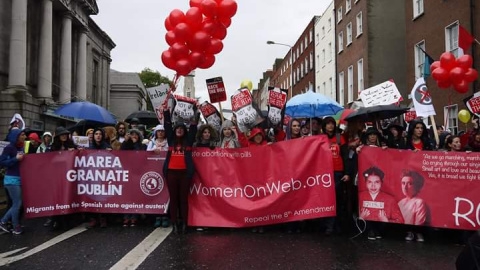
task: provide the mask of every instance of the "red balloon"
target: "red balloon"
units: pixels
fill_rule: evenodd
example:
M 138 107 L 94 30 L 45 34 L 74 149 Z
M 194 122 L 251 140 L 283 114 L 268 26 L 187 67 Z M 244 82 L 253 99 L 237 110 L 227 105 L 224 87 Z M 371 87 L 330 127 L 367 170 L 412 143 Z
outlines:
M 218 4 L 216 5 L 220 5 L 224 0 L 215 0 L 215 2 Z
M 202 12 L 206 17 L 210 17 L 213 18 L 217 16 L 218 12 L 218 7 L 217 3 L 213 0 L 203 0 L 201 10 L 202 8 Z
M 219 6 L 219 15 L 220 17 L 229 18 L 233 17 L 236 14 L 237 10 L 237 4 L 235 1 L 231 0 L 223 0 Z
M 440 61 L 436 61 L 432 63 L 430 67 L 430 72 L 432 73 L 435 69 L 440 67 Z
M 205 32 L 203 31 L 198 31 L 193 35 L 188 44 L 191 51 L 196 51 L 200 52 L 203 51 L 209 46 L 211 37 Z
M 199 29 L 202 25 L 203 18 L 202 11 L 197 7 L 193 7 L 189 9 L 186 14 L 186 21 L 191 27 L 195 29 Z
M 171 51 L 175 59 L 183 59 L 187 57 L 189 53 L 189 49 L 188 48 L 185 44 L 180 43 L 176 43 L 171 46 Z
M 206 54 L 216 54 L 220 53 L 223 49 L 223 42 L 218 39 L 211 39 L 210 42 L 210 46 L 205 50 Z
M 178 75 L 183 76 L 185 76 L 189 74 L 192 70 L 191 64 L 189 60 L 187 59 L 181 59 L 176 62 L 175 72 L 176 71 Z
M 202 69 L 207 69 L 214 65 L 215 60 L 215 56 L 210 54 L 206 54 L 205 57 L 204 61 L 201 63 L 200 63 L 198 67 Z
M 437 86 L 442 89 L 446 89 L 450 87 L 452 85 L 450 81 L 446 80 L 448 81 L 437 81 Z
M 448 71 L 455 67 L 456 65 L 456 61 L 455 57 L 452 53 L 448 52 L 443 52 L 440 58 L 441 67 L 447 70 Z
M 192 34 L 192 31 L 190 27 L 187 23 L 178 23 L 180 24 L 176 25 L 174 30 L 173 30 L 178 41 L 186 42 L 187 41 L 191 38 Z
M 227 29 L 226 28 L 223 24 L 219 23 L 216 23 L 214 29 L 214 31 L 212 33 L 212 37 L 215 38 L 222 40 L 226 37 L 227 33 Z
M 456 60 L 456 64 L 459 68 L 460 67 L 464 69 L 467 70 L 472 67 L 473 61 L 472 56 L 468 55 L 464 55 L 460 57 Z
M 227 29 L 231 24 L 232 23 L 231 18 L 228 18 L 220 17 L 219 20 Z
M 179 9 L 175 9 L 170 13 L 169 18 L 169 20 L 172 27 L 175 27 L 177 24 L 185 22 L 186 18 L 184 13 L 180 10 Z
M 165 36 L 165 39 L 168 45 L 172 46 L 173 44 L 177 43 L 177 41 L 174 31 L 168 31 Z
M 449 73 L 445 68 L 441 67 L 436 69 L 432 72 L 432 76 L 437 82 L 440 81 L 445 81 L 449 79 Z
M 169 31 L 173 30 L 173 26 L 171 25 L 169 17 L 168 16 L 165 20 L 164 25 L 165 23 L 165 29 L 166 27 L 167 31 Z
M 216 27 L 216 24 L 213 22 L 209 20 L 204 20 L 204 22 L 202 24 L 202 30 L 210 35 L 213 33 Z
M 450 69 L 449 75 L 450 81 L 451 81 L 455 84 L 460 82 L 464 80 L 465 72 L 466 71 L 459 67 L 454 67 L 451 71 Z
M 205 57 L 203 53 L 197 52 L 193 52 L 189 55 L 189 59 L 192 66 L 192 68 L 194 68 L 198 67 L 198 65 L 204 61 Z
M 469 87 L 468 83 L 464 80 L 463 80 L 459 82 L 454 84 L 454 87 L 456 91 L 463 94 L 463 93 L 467 93 L 469 89 Z
M 465 79 L 467 82 L 471 82 L 475 81 L 478 77 L 478 73 L 477 70 L 473 69 L 474 68 L 469 68 L 465 74 Z
M 167 68 L 175 70 L 176 64 L 174 58 L 172 54 L 169 50 L 167 50 L 163 52 L 161 58 L 163 63 Z
M 203 0 L 190 0 L 189 4 L 191 6 L 189 7 L 194 7 L 201 8 Z

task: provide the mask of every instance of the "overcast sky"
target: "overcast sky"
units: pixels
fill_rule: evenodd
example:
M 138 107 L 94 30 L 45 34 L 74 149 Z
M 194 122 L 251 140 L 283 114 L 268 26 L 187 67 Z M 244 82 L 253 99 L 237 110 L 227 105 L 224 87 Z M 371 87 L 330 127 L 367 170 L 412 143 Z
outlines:
M 208 100 L 205 80 L 213 77 L 222 76 L 227 89 L 227 96 L 231 96 L 245 78 L 251 80 L 255 89 L 264 71 L 272 68 L 275 58 L 283 58 L 288 52 L 288 47 L 275 45 L 266 45 L 267 40 L 293 45 L 314 15 L 321 15 L 331 1 L 323 0 L 237 0 L 238 10 L 232 21 L 232 25 L 228 28 L 223 51 L 217 55 L 215 64 L 207 70 L 197 69 L 195 80 L 196 96 L 201 98 L 201 102 Z M 185 12 L 189 9 L 189 0 L 96 0 L 99 7 L 99 14 L 92 17 L 97 23 L 113 40 L 117 45 L 112 52 L 112 62 L 111 67 L 116 70 L 127 72 L 138 72 L 147 67 L 157 71 L 171 79 L 175 71 L 165 68 L 161 60 L 161 53 L 169 47 L 164 38 L 166 31 L 164 24 L 164 20 L 173 9 L 179 9 Z M 179 82 L 178 90 L 183 90 L 183 81 Z M 230 108 L 229 103 L 222 106 Z

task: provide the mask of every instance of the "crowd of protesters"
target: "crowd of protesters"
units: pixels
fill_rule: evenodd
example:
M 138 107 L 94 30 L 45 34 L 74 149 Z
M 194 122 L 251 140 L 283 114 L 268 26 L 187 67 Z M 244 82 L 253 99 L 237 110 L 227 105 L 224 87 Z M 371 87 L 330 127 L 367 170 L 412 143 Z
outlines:
M 363 183 L 380 188 L 383 181 L 383 173 L 374 167 L 365 172 L 358 173 L 358 153 L 365 147 L 377 147 L 401 149 L 416 151 L 467 151 L 480 152 L 480 131 L 477 119 L 472 120 L 473 128 L 460 136 L 444 130 L 441 126 L 428 128 L 422 120 L 413 120 L 406 127 L 398 123 L 391 124 L 385 129 L 376 129 L 377 123 L 373 123 L 369 126 L 362 122 L 354 121 L 337 126 L 337 120 L 331 117 L 306 119 L 291 119 L 285 128 L 275 128 L 253 127 L 246 132 L 240 132 L 234 117 L 230 120 L 225 120 L 219 130 L 208 124 L 199 124 L 200 119 L 199 114 L 188 123 L 173 123 L 169 111 L 165 111 L 164 125 L 158 125 L 150 132 L 136 119 L 132 119 L 130 123 L 118 122 L 115 127 L 95 127 L 86 131 L 85 135 L 89 140 L 89 150 L 152 151 L 156 153 L 167 152 L 163 170 L 170 196 L 169 215 L 161 215 L 152 217 L 155 227 L 168 227 L 172 224 L 174 233 L 183 233 L 187 232 L 188 208 L 188 191 L 194 172 L 192 152 L 195 147 L 224 148 L 257 147 L 282 141 L 298 139 L 303 137 L 320 135 L 328 137 L 332 153 L 337 207 L 337 216 L 333 218 L 325 218 L 314 224 L 323 228 L 326 235 L 350 231 L 356 226 L 354 216 L 363 218 L 372 213 L 357 210 L 358 198 L 356 186 Z M 12 125 L 7 137 L 10 144 L 4 150 L 0 158 L 0 166 L 5 168 L 4 184 L 9 200 L 8 209 L 0 222 L 0 227 L 3 231 L 15 234 L 22 234 L 21 218 L 22 200 L 20 166 L 25 154 L 41 153 L 85 149 L 76 145 L 72 139 L 72 133 L 64 127 L 57 127 L 54 133 L 47 131 L 42 134 L 28 133 Z M 413 214 L 404 215 L 399 211 L 385 211 L 379 214 L 383 219 L 395 221 L 403 220 L 405 224 L 418 225 L 425 213 L 421 211 L 423 201 L 416 197 L 423 185 L 424 178 L 413 172 L 406 172 L 402 179 L 402 190 L 405 196 L 398 204 L 400 210 L 415 206 L 419 210 Z M 107 227 L 107 220 L 122 219 L 124 227 L 135 227 L 143 215 L 135 214 L 121 216 L 110 214 L 87 214 L 82 217 L 87 220 L 87 228 Z M 368 221 L 366 226 L 367 236 L 370 240 L 381 239 L 385 223 Z M 410 226 L 405 237 L 407 241 L 417 240 L 422 243 L 425 239 L 423 235 L 424 227 Z M 49 217 L 44 226 L 55 229 L 66 225 L 65 216 Z M 300 232 L 305 228 L 305 222 L 292 222 L 284 225 L 287 233 Z M 251 230 L 262 234 L 266 227 L 256 227 Z M 437 128 L 439 141 L 433 135 L 433 128 Z

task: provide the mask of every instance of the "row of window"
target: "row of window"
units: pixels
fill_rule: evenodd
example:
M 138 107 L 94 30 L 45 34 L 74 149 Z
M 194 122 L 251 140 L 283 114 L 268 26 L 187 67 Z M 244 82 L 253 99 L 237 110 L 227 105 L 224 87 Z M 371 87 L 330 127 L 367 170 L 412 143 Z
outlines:
M 295 84 L 299 82 L 310 70 L 313 70 L 314 66 L 313 62 L 314 60 L 313 55 L 313 51 L 311 51 L 309 55 L 309 56 L 306 57 L 304 62 L 301 63 L 293 73 L 293 81 Z
M 340 6 L 337 10 L 337 23 L 340 23 L 342 21 L 343 17 L 343 6 Z M 348 14 L 350 12 L 352 5 L 351 0 L 346 0 L 345 7 L 346 7 L 345 12 L 345 14 Z M 354 4 L 355 3 L 356 4 L 359 0 L 355 0 Z
M 329 43 L 328 44 L 328 51 L 324 48 L 321 53 L 321 60 L 320 58 L 320 54 L 317 54 L 317 71 L 319 71 L 321 66 L 323 68 L 324 68 L 327 62 L 327 55 L 328 57 L 328 62 L 332 61 L 333 59 L 333 47 L 331 42 Z
M 363 16 L 362 12 L 359 12 L 356 17 L 356 38 L 358 38 L 363 32 Z M 346 31 L 347 35 L 346 36 L 347 42 L 347 46 L 349 46 L 353 41 L 353 32 L 352 34 L 353 29 L 352 22 L 347 23 Z M 342 52 L 344 48 L 344 32 L 340 31 L 338 35 L 338 53 Z
M 354 69 L 353 65 L 348 67 L 347 74 L 347 103 L 353 102 L 354 98 L 354 94 L 353 77 Z M 364 89 L 364 75 L 363 58 L 357 61 L 357 80 L 358 94 Z M 344 87 L 345 80 L 345 76 L 343 71 L 339 73 L 338 83 L 339 87 L 339 99 L 340 105 L 344 106 L 345 96 L 345 85 Z

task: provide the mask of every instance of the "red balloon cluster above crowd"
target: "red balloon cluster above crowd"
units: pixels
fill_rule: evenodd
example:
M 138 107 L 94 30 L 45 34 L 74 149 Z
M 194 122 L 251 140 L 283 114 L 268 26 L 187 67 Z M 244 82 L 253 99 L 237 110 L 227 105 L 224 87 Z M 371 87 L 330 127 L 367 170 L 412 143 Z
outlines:
M 456 59 L 454 55 L 450 52 L 446 52 L 441 55 L 440 61 L 435 61 L 430 67 L 431 72 L 433 77 L 437 82 L 438 87 L 444 89 L 448 88 L 453 85 L 455 90 L 460 93 L 464 93 L 468 92 L 469 88 L 469 84 L 474 81 L 478 78 L 478 72 L 472 68 L 473 58 L 469 55 L 464 55 Z
M 165 25 L 167 32 L 165 38 L 170 48 L 162 53 L 162 61 L 165 66 L 177 72 L 177 75 L 182 76 L 188 75 L 192 71 L 197 68 L 206 69 L 211 67 L 215 61 L 215 55 L 219 53 L 223 50 L 223 45 L 222 40 L 227 36 L 227 29 L 231 24 L 231 18 L 236 14 L 237 8 L 237 3 L 232 0 L 190 0 L 190 9 L 185 13 L 177 9 L 173 10 L 165 20 Z

